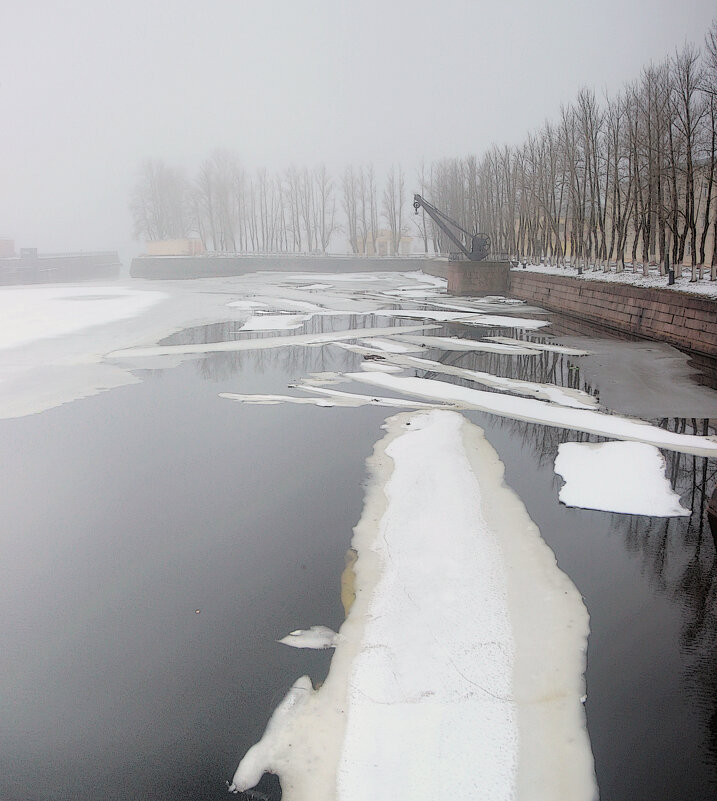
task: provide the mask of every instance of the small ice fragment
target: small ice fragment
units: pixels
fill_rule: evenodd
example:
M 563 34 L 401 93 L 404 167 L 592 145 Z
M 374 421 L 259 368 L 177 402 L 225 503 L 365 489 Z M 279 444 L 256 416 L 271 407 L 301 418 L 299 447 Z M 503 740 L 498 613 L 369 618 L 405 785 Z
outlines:
M 337 639 L 338 635 L 331 629 L 325 626 L 315 625 L 306 630 L 295 630 L 277 642 L 296 648 L 318 649 L 317 650 L 332 648 L 336 646 Z

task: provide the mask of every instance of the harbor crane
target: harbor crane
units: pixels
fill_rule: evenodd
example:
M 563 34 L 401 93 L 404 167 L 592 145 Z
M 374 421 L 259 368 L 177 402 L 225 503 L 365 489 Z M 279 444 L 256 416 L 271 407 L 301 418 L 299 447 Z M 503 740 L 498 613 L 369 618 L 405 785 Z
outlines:
M 455 221 L 426 200 L 419 194 L 414 194 L 413 206 L 417 215 L 422 207 L 433 221 L 460 250 L 469 261 L 482 261 L 489 255 L 491 243 L 490 237 L 482 233 L 470 233 Z M 466 245 L 456 233 L 456 230 L 462 232 L 471 248 Z

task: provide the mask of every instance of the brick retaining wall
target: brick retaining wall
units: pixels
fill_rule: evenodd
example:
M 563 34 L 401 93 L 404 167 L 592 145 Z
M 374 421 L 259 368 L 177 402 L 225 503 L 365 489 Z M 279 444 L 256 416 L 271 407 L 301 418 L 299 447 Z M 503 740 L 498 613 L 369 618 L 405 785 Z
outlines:
M 549 310 L 576 317 L 640 337 L 668 342 L 680 348 L 717 358 L 717 300 L 672 290 L 644 288 L 573 277 L 565 277 L 518 270 L 511 270 L 509 294 Z

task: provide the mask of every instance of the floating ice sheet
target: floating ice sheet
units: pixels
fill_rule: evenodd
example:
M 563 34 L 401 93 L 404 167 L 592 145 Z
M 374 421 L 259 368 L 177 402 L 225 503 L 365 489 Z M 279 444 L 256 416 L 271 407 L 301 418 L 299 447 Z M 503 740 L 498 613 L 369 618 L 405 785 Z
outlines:
M 278 641 L 278 642 L 294 648 L 305 649 L 315 649 L 320 650 L 336 647 L 338 635 L 331 629 L 325 626 L 315 625 L 306 630 L 296 630 Z
M 515 317 L 501 316 L 485 314 L 460 312 L 412 309 L 379 309 L 373 313 L 379 316 L 406 317 L 417 319 L 435 320 L 441 322 L 453 322 L 475 326 L 535 329 L 548 325 L 549 321 Z
M 268 314 L 250 317 L 248 321 L 241 327 L 241 331 L 291 330 L 302 327 L 305 322 L 311 319 L 311 315 L 297 315 L 287 314 L 275 315 Z
M 559 500 L 567 506 L 630 514 L 666 517 L 690 515 L 690 510 L 680 505 L 680 497 L 674 492 L 665 474 L 665 459 L 656 447 L 639 442 L 572 443 L 560 443 L 555 463 L 555 472 L 566 481 L 559 493 Z
M 400 366 L 451 375 L 498 389 L 521 395 L 526 395 L 549 401 L 565 406 L 583 409 L 592 408 L 597 405 L 597 399 L 583 391 L 550 384 L 533 382 L 503 377 L 491 373 L 447 365 L 440 362 L 401 354 L 386 354 L 385 359 Z
M 590 801 L 597 795 L 582 703 L 588 616 L 578 592 L 562 573 L 517 496 L 503 484 L 503 466 L 481 432 L 453 412 L 431 412 L 393 417 L 371 460 L 373 479 L 353 542 L 359 557 L 354 566 L 357 597 L 342 628 L 327 680 L 317 692 L 298 682 L 272 717 L 262 740 L 242 759 L 230 788 L 236 792 L 253 787 L 264 769 L 279 773 L 284 795 L 294 801 L 362 801 L 367 798 L 430 800 L 447 797 L 501 801 Z
M 362 373 L 345 374 L 350 379 L 378 386 L 407 395 L 458 404 L 463 408 L 472 408 L 515 419 L 581 431 L 621 440 L 644 442 L 666 449 L 703 456 L 717 457 L 717 439 L 707 436 L 699 436 L 675 433 L 647 423 L 641 420 L 607 414 L 594 410 L 568 408 L 529 398 L 522 398 L 463 387 L 432 379 L 404 377 L 379 373 Z
M 581 356 L 589 355 L 589 351 L 579 349 L 555 344 L 545 343 L 538 343 L 530 341 L 498 336 L 488 336 L 483 339 L 497 343 L 501 343 L 518 347 L 534 349 L 540 351 L 545 351 L 559 353 L 564 355 Z
M 393 334 L 399 329 L 395 327 L 389 328 L 361 328 L 330 332 L 280 337 L 269 337 L 208 343 L 191 343 L 179 345 L 157 346 L 137 348 L 130 348 L 114 351 L 107 355 L 112 358 L 127 358 L 164 356 L 257 350 L 299 345 L 324 344 L 377 336 L 381 337 Z M 409 332 L 433 328 L 429 325 L 403 327 L 399 330 Z
M 442 408 L 450 408 L 452 404 L 430 403 L 402 398 L 392 398 L 350 393 L 311 384 L 305 386 L 299 385 L 297 388 L 307 392 L 312 392 L 313 396 L 296 396 L 272 394 L 256 394 L 220 393 L 219 397 L 248 404 L 271 405 L 282 403 L 289 403 L 303 405 L 314 405 L 322 407 L 345 407 L 356 408 L 369 405 L 397 408 L 423 409 Z
M 425 336 L 400 335 L 396 337 L 402 341 L 410 342 L 426 348 L 433 348 L 451 351 L 458 351 L 465 352 L 472 351 L 498 353 L 512 355 L 537 355 L 538 351 L 517 340 L 510 341 L 519 344 L 500 344 L 495 342 L 482 340 L 474 340 L 455 337 Z

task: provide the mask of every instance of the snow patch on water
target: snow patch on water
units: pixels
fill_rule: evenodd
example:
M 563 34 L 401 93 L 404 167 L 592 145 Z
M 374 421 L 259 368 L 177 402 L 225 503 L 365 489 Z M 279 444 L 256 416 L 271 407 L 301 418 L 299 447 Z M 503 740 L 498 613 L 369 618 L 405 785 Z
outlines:
M 241 331 L 287 330 L 300 328 L 307 321 L 311 319 L 311 315 L 292 315 L 288 314 L 276 315 L 265 314 L 263 315 L 250 317 L 248 321 L 241 327 Z
M 583 391 L 551 384 L 532 382 L 502 377 L 495 374 L 447 365 L 436 361 L 410 356 L 387 354 L 385 359 L 399 366 L 451 375 L 498 389 L 517 394 L 531 396 L 569 407 L 587 409 L 597 405 L 597 399 Z
M 380 316 L 403 317 L 432 320 L 440 322 L 453 322 L 475 326 L 535 329 L 548 325 L 549 321 L 524 318 L 461 312 L 412 309 L 377 309 L 374 314 Z
M 354 533 L 356 599 L 339 634 L 327 681 L 315 692 L 305 678 L 299 680 L 273 715 L 262 740 L 241 760 L 230 789 L 236 792 L 253 787 L 266 769 L 279 774 L 285 798 L 295 801 L 361 801 L 366 798 L 403 798 L 420 801 L 450 796 L 494 801 L 589 801 L 597 795 L 583 707 L 587 614 L 578 592 L 559 568 L 516 495 L 503 484 L 503 466 L 481 431 L 453 412 L 401 414 L 386 421 L 387 436 L 378 444 L 369 462 L 372 475 L 362 517 Z
M 312 649 L 321 650 L 335 647 L 338 640 L 338 634 L 331 629 L 325 626 L 315 625 L 306 630 L 296 630 L 291 632 L 286 636 L 277 642 L 287 645 L 294 648 L 305 649 Z
M 537 355 L 537 350 L 518 340 L 513 340 L 509 343 L 501 344 L 484 341 L 488 339 L 495 339 L 491 337 L 487 337 L 482 340 L 474 340 L 455 337 L 425 336 L 399 335 L 395 338 L 410 342 L 425 348 L 434 348 L 449 351 L 458 351 L 463 352 L 474 351 L 498 353 L 512 355 Z M 511 344 L 514 342 L 519 344 Z
M 687 516 L 692 513 L 680 504 L 680 497 L 673 490 L 665 474 L 666 460 L 655 446 L 637 442 L 578 443 L 571 442 L 560 444 L 555 462 L 555 472 L 563 478 L 565 482 L 559 493 L 559 500 L 567 506 L 630 514 L 662 517 Z
M 591 433 L 620 440 L 643 442 L 667 449 L 696 455 L 717 457 L 717 439 L 713 437 L 682 434 L 671 432 L 640 420 L 602 413 L 595 410 L 569 408 L 529 398 L 521 398 L 463 387 L 432 379 L 404 377 L 378 373 L 347 373 L 346 378 L 378 386 L 404 394 L 457 404 L 464 408 L 477 409 L 505 417 Z
M 377 336 L 382 337 L 389 336 L 399 330 L 393 326 L 388 328 L 360 328 L 322 333 L 277 337 L 271 337 L 203 343 L 192 343 L 176 345 L 129 348 L 110 352 L 107 357 L 118 358 L 127 358 L 186 355 L 191 354 L 203 354 L 215 352 L 225 352 L 259 350 L 298 345 L 325 344 Z M 423 330 L 433 327 L 429 325 L 417 325 L 399 329 L 408 332 Z

